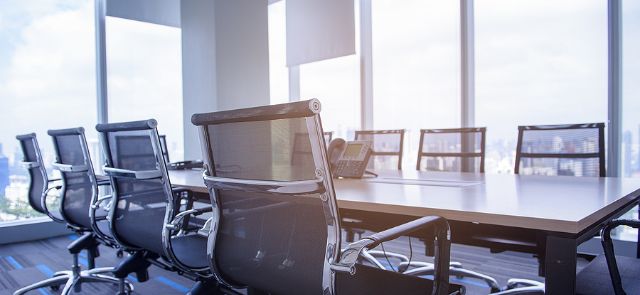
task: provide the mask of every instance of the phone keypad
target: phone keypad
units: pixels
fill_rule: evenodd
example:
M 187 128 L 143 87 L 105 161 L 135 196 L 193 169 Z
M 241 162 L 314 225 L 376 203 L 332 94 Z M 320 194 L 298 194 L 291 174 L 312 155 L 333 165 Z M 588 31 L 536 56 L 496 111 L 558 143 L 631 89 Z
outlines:
M 337 165 L 337 176 L 348 177 L 361 177 L 364 167 L 364 162 L 358 161 L 339 161 Z

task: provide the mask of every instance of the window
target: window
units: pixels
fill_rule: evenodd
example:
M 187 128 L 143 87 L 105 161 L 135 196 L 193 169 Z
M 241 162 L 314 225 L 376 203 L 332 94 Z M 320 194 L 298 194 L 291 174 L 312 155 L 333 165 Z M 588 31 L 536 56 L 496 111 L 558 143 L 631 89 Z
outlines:
M 374 110 L 374 129 L 406 129 L 403 160 L 405 168 L 415 166 L 419 144 L 420 129 L 454 128 L 460 126 L 460 13 L 459 1 L 426 0 L 395 1 L 391 0 L 372 1 L 372 31 Z
M 166 135 L 168 150 L 171 162 L 184 159 L 183 138 L 181 46 L 181 32 L 178 28 L 111 17 L 106 17 L 106 24 L 108 105 L 109 121 L 115 122 L 141 120 L 153 118 L 158 121 L 158 132 L 162 135 Z
M 636 58 L 640 50 L 640 19 L 636 16 L 640 15 L 640 2 L 636 1 L 624 0 L 622 4 L 622 88 L 622 126 L 621 159 L 622 177 L 640 177 L 640 117 L 638 117 L 638 110 L 640 110 L 640 85 L 636 82 L 640 77 L 640 59 Z M 628 227 L 618 227 L 615 234 L 618 239 L 630 241 L 637 241 L 638 230 Z M 638 208 L 636 207 L 624 215 L 622 218 L 638 219 Z
M 81 126 L 85 128 L 89 146 L 97 147 L 97 136 L 94 128 L 97 114 L 96 107 L 94 17 L 93 0 L 55 0 L 53 1 L 0 1 L 0 67 L 0 95 L 1 99 L 0 126 L 0 221 L 16 220 L 41 216 L 31 209 L 27 201 L 27 193 L 29 182 L 28 174 L 20 164 L 23 158 L 15 135 L 36 132 L 47 169 L 52 171 L 49 165 L 54 159 L 52 142 L 46 131 L 50 129 L 68 128 Z M 97 156 L 94 152 L 93 157 L 95 162 Z
M 289 93 L 288 84 L 289 86 L 288 68 L 286 65 L 286 26 L 285 5 L 286 1 L 282 0 L 268 5 L 268 12 L 269 60 L 270 99 L 272 104 L 284 103 L 289 101 Z
M 476 78 L 476 125 L 487 127 L 486 160 L 485 166 L 488 173 L 513 173 L 518 125 L 534 125 L 603 122 L 607 120 L 607 2 L 596 0 L 561 2 L 550 0 L 526 0 L 520 1 L 498 0 L 481 0 L 475 2 Z
M 356 54 L 300 65 L 300 91 L 301 99 L 318 98 L 322 104 L 322 109 L 321 113 L 323 129 L 326 132 L 333 132 L 333 138 L 342 138 L 346 140 L 353 140 L 355 130 L 360 129 L 360 57 L 358 51 Z M 354 1 L 355 10 L 356 52 L 359 36 L 358 1 Z
M 640 58 L 637 56 L 640 51 L 640 20 L 637 15 L 640 15 L 640 2 L 636 1 L 624 0 L 622 3 L 622 62 L 623 79 L 622 100 L 623 119 L 622 130 L 622 176 L 627 177 L 640 177 L 640 118 L 637 111 L 640 110 L 640 86 L 637 82 L 640 78 Z

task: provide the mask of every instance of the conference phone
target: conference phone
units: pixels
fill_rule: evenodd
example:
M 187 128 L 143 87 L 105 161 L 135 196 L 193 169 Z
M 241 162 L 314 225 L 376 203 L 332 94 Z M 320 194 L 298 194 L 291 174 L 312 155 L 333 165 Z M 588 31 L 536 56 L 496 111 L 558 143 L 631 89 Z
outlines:
M 372 152 L 371 149 L 371 141 L 351 141 L 347 142 L 342 139 L 338 138 L 331 141 L 328 148 L 328 153 L 332 171 L 334 177 L 353 178 L 360 178 L 367 172 L 366 169 Z

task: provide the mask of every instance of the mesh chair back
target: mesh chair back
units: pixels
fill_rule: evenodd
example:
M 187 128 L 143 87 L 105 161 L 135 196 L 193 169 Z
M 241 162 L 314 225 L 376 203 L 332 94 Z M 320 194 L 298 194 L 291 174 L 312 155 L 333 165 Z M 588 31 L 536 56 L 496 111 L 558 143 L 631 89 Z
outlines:
M 364 140 L 372 142 L 372 152 L 368 168 L 373 169 L 393 169 L 402 170 L 403 145 L 405 129 L 401 129 L 399 130 L 361 130 L 355 132 L 355 140 Z
M 72 128 L 74 129 L 50 130 L 47 133 L 52 137 L 56 158 L 54 165 L 60 172 L 61 176 L 62 184 L 61 194 L 62 198 L 62 206 L 61 210 L 62 216 L 67 223 L 76 228 L 85 230 L 93 228 L 89 213 L 92 202 L 97 198 L 98 194 L 97 184 L 85 137 L 83 128 Z
M 248 286 L 276 294 L 284 294 L 294 292 L 298 294 L 327 294 L 331 287 L 331 274 L 328 261 L 336 261 L 340 242 L 340 232 L 335 197 L 329 172 L 324 141 L 319 116 L 319 103 L 316 99 L 287 104 L 205 114 L 195 114 L 191 121 L 200 128 L 205 164 L 205 179 L 214 207 L 214 224 L 218 225 L 217 233 L 209 235 L 209 244 L 214 246 L 209 253 L 214 272 L 226 284 L 237 287 Z M 291 160 L 297 145 L 308 146 L 311 156 Z
M 164 249 L 162 241 L 163 226 L 168 208 L 168 200 L 172 199 L 171 188 L 161 150 L 159 137 L 156 128 L 157 124 L 156 120 L 148 120 L 124 123 L 98 124 L 96 128 L 100 135 L 106 162 L 104 169 L 111 179 L 111 185 L 113 192 L 113 204 L 110 214 L 110 224 L 113 235 L 117 242 L 127 248 L 142 248 L 164 256 Z
M 420 142 L 416 167 L 417 170 L 437 171 L 464 172 L 477 172 L 484 173 L 485 145 L 485 140 L 486 128 L 480 128 L 438 129 L 421 129 Z
M 170 161 L 167 143 L 166 139 L 166 135 L 161 135 L 159 136 L 160 142 L 160 146 L 162 151 L 162 155 L 166 163 L 170 163 Z
M 593 123 L 589 124 L 561 125 L 519 126 L 515 168 L 515 174 L 556 175 L 587 176 L 602 177 L 606 176 L 605 169 L 604 140 L 604 123 Z
M 28 201 L 31 207 L 37 212 L 45 214 L 47 213 L 43 207 L 41 202 L 44 194 L 48 187 L 48 178 L 35 133 L 20 135 L 16 136 L 16 137 L 20 144 L 21 149 L 23 153 L 23 165 L 27 168 L 30 178 L 30 182 L 28 192 Z

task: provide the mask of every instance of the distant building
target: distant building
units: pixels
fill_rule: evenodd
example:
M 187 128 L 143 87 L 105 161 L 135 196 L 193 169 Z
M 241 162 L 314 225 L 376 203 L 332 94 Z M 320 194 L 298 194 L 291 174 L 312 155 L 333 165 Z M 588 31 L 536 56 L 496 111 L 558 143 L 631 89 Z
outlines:
M 9 159 L 3 153 L 2 149 L 2 145 L 0 142 L 0 198 L 3 198 L 5 194 L 5 189 L 9 184 Z

